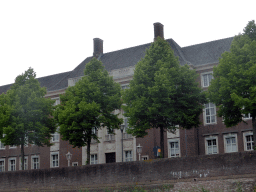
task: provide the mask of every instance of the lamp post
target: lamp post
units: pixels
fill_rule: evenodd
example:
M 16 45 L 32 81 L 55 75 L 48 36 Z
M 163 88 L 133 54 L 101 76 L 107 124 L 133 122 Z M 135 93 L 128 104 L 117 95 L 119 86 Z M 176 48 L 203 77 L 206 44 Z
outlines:
M 121 140 L 122 142 L 121 141 L 122 146 L 121 144 L 122 148 L 122 162 L 123 162 L 123 135 L 124 125 L 120 125 L 120 127 L 122 138 Z
M 137 152 L 139 155 L 139 160 L 140 162 L 140 158 L 142 151 L 142 146 L 140 146 L 140 143 L 137 147 Z
M 68 168 L 70 165 L 70 161 L 72 157 L 72 154 L 68 151 L 67 155 L 66 153 L 66 158 L 68 161 Z

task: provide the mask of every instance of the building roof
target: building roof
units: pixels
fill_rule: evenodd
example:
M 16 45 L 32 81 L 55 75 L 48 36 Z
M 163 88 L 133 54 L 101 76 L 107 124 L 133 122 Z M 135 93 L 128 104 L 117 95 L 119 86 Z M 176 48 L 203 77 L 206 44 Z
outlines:
M 174 50 L 174 54 L 179 57 L 180 64 L 183 65 L 187 63 L 192 65 L 197 66 L 214 63 L 218 63 L 219 58 L 220 58 L 222 53 L 230 50 L 231 43 L 234 37 L 227 38 L 218 40 L 195 45 L 185 47 L 181 48 L 173 39 L 167 39 L 166 41 L 170 43 L 171 48 Z M 141 58 L 145 56 L 146 49 L 150 47 L 151 43 L 147 43 L 149 44 L 145 44 L 133 47 L 115 51 L 103 54 L 100 58 L 107 71 L 111 71 L 115 69 L 126 68 L 126 67 L 135 66 Z M 47 88 L 47 91 L 52 91 L 62 89 L 68 87 L 68 79 L 83 76 L 83 72 L 86 64 L 92 59 L 92 55 L 80 63 L 74 70 L 67 72 L 48 76 L 39 78 L 38 79 L 41 85 L 42 86 Z M 0 94 L 6 92 L 10 88 L 11 84 L 9 85 L 0 86 Z

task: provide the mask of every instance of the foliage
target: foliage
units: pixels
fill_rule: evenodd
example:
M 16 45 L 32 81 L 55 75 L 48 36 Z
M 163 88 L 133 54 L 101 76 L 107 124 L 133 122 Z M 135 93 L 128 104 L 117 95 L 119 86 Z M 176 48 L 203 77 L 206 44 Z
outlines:
M 101 62 L 94 58 L 86 65 L 84 73 L 85 76 L 80 80 L 74 86 L 67 89 L 65 94 L 60 96 L 61 104 L 57 108 L 54 115 L 60 126 L 60 133 L 63 139 L 68 141 L 74 147 L 78 147 L 87 146 L 87 164 L 90 164 L 90 147 L 91 139 L 95 139 L 99 142 L 97 135 L 93 130 L 94 128 L 96 131 L 102 127 L 106 127 L 112 134 L 114 129 L 118 129 L 122 121 L 112 112 L 116 109 L 120 109 L 121 101 L 120 85 L 114 82 L 112 77 L 110 77 Z
M 15 82 L 11 87 L 9 91 L 5 94 L 0 95 L 0 136 L 2 136 L 1 141 L 6 145 L 21 145 L 22 162 L 24 162 L 24 145 L 30 144 L 34 144 L 40 146 L 46 145 L 51 146 L 50 142 L 51 134 L 55 132 L 56 128 L 55 121 L 51 116 L 53 112 L 53 105 L 54 101 L 50 99 L 44 98 L 46 92 L 46 88 L 41 88 L 39 83 L 36 78 L 35 80 L 36 74 L 31 67 L 25 73 L 16 77 Z
M 213 73 L 214 79 L 212 80 L 208 90 L 210 100 L 216 104 L 219 108 L 218 112 L 218 116 L 223 117 L 225 125 L 228 127 L 234 126 L 243 121 L 244 114 L 250 113 L 253 121 L 254 136 L 255 134 L 256 126 L 255 122 L 256 108 L 256 43 L 256 27 L 254 21 L 250 21 L 244 30 L 244 33 L 239 35 L 235 37 L 231 45 L 230 52 L 223 53 L 219 61 L 219 65 L 213 69 Z M 256 136 L 253 137 L 256 139 Z
M 195 71 L 190 69 L 188 65 L 180 66 L 179 63 L 178 58 L 174 56 L 174 53 L 169 44 L 169 43 L 160 38 L 158 38 L 146 52 L 145 57 L 138 62 L 135 69 L 133 79 L 130 83 L 130 89 L 126 89 L 123 93 L 123 101 L 127 104 L 123 107 L 125 111 L 125 116 L 129 117 L 129 124 L 132 128 L 127 131 L 137 137 L 143 137 L 147 134 L 146 130 L 152 128 L 160 128 L 161 142 L 161 151 L 164 152 L 163 133 L 165 128 L 173 132 L 177 128 L 176 124 L 187 129 L 200 125 L 199 116 L 203 108 L 202 104 L 206 102 L 205 95 L 196 82 L 197 75 Z

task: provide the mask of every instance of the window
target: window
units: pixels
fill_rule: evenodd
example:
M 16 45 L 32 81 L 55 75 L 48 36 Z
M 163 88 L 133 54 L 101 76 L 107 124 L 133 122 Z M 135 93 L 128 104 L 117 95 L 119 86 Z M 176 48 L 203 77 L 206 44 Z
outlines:
M 92 154 L 90 160 L 90 164 L 98 164 L 97 155 L 98 154 Z
M 52 169 L 54 167 L 59 167 L 59 153 L 57 152 L 53 153 L 51 155 L 51 163 L 50 161 L 51 164 Z
M 25 157 L 24 155 L 24 170 L 27 170 L 28 168 L 28 157 Z M 22 162 L 21 164 L 22 160 L 22 157 L 20 157 L 20 163 L 19 161 L 20 166 L 19 167 L 21 171 L 22 169 Z
M 56 98 L 51 98 L 56 101 L 55 102 L 53 105 L 55 106 L 59 104 L 60 104 L 60 98 L 58 97 Z
M 169 147 L 168 145 L 169 149 L 169 156 L 170 158 L 175 157 L 179 157 L 180 155 L 179 139 L 169 139 Z
M 107 134 L 105 136 L 105 141 L 110 141 L 115 140 L 115 135 L 114 134 L 110 134 L 110 133 L 107 128 Z
M 78 166 L 78 162 L 72 162 L 72 166 Z
M 246 119 L 251 119 L 252 118 L 250 113 L 246 114 L 243 114 L 243 118 Z
M 125 162 L 128 162 L 133 160 L 132 157 L 132 151 L 125 151 Z
M 5 170 L 5 160 L 4 159 L 0 159 L 0 172 L 4 172 Z
M 218 139 L 215 135 L 215 137 L 211 136 L 210 137 L 206 137 L 205 140 L 205 141 L 206 154 L 216 154 L 218 153 L 218 149 L 217 142 L 218 144 Z
M 39 156 L 32 156 L 31 159 L 31 169 L 39 169 Z
M 216 123 L 216 109 L 215 104 L 211 103 L 207 103 L 206 105 L 205 103 L 204 117 L 205 115 L 205 124 L 209 124 Z
M 18 146 L 14 145 L 10 145 L 9 148 L 16 148 Z
M 5 149 L 5 145 L 0 141 L 0 149 Z
M 59 126 L 54 134 L 52 134 L 52 142 L 59 142 L 59 135 L 58 130 L 59 132 Z
M 246 132 L 242 135 L 244 135 L 244 150 L 247 151 L 253 150 L 254 146 L 253 136 L 253 132 L 251 130 L 250 132 Z
M 238 151 L 237 146 L 237 134 L 233 134 L 229 133 L 231 134 L 224 135 L 224 140 L 225 152 L 227 153 L 236 152 Z
M 141 159 L 144 160 L 149 160 L 149 159 L 148 155 L 144 156 L 141 156 Z
M 133 138 L 132 137 L 132 135 L 127 133 L 126 131 L 128 128 L 129 127 L 128 122 L 128 117 L 124 117 L 123 121 L 124 119 L 124 122 L 123 127 L 124 125 L 123 134 L 123 139 Z
M 15 171 L 16 169 L 16 158 L 10 158 L 8 162 L 9 163 L 8 170 L 9 171 Z
M 121 85 L 121 89 L 124 90 L 125 89 L 129 89 L 129 84 L 123 84 L 125 85 Z
M 212 81 L 213 75 L 212 77 L 212 72 L 208 73 L 205 73 L 201 74 L 202 82 L 201 80 L 202 84 L 202 87 L 208 87 L 210 84 L 211 79 Z

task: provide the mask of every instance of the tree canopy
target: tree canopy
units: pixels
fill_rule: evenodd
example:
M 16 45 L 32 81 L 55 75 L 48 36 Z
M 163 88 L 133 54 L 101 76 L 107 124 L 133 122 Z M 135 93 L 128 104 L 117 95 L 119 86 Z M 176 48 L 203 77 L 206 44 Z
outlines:
M 188 65 L 181 66 L 178 59 L 175 55 L 168 42 L 158 37 L 156 41 L 146 51 L 146 55 L 137 64 L 134 73 L 133 79 L 130 83 L 130 89 L 126 89 L 123 93 L 123 100 L 126 105 L 122 106 L 125 112 L 125 116 L 129 117 L 128 121 L 131 128 L 127 132 L 137 137 L 143 137 L 147 134 L 146 130 L 153 128 L 160 128 L 160 142 L 162 155 L 164 158 L 164 130 L 175 131 L 178 125 L 183 128 L 188 129 L 196 127 L 200 124 L 199 120 L 199 116 L 202 111 L 203 105 L 206 102 L 205 95 L 199 87 L 196 81 L 197 75 L 195 70 L 190 69 Z
M 213 73 L 214 79 L 212 80 L 208 90 L 210 100 L 216 104 L 219 108 L 218 112 L 218 116 L 223 117 L 224 122 L 227 127 L 232 127 L 243 121 L 243 117 L 249 114 L 252 118 L 253 127 L 254 143 L 256 138 L 256 126 L 255 122 L 256 110 L 256 45 L 256 26 L 254 20 L 249 22 L 247 26 L 244 29 L 244 33 L 239 35 L 235 36 L 233 41 L 231 45 L 230 51 L 223 53 L 219 61 L 219 65 L 213 69 Z
M 121 89 L 119 84 L 114 82 L 113 79 L 104 68 L 101 62 L 94 58 L 85 66 L 84 76 L 73 86 L 66 89 L 66 93 L 60 96 L 61 104 L 56 108 L 55 115 L 60 127 L 60 133 L 63 139 L 68 141 L 74 147 L 78 147 L 87 146 L 87 164 L 90 164 L 90 144 L 92 139 L 99 141 L 96 132 L 102 127 L 106 127 L 111 134 L 114 129 L 118 129 L 123 119 L 119 119 L 116 114 L 113 113 L 115 109 L 120 109 L 121 105 Z
M 56 128 L 55 122 L 51 115 L 52 115 L 53 111 L 53 105 L 54 101 L 48 98 L 44 98 L 46 92 L 46 88 L 41 88 L 39 83 L 36 78 L 36 74 L 31 67 L 24 73 L 16 77 L 15 82 L 7 92 L 6 94 L 0 94 L 0 131 L 1 141 L 6 145 L 21 145 L 22 165 L 22 169 L 24 169 L 24 145 L 33 144 L 40 146 L 46 145 L 51 146 L 50 142 L 51 134 L 55 132 Z

